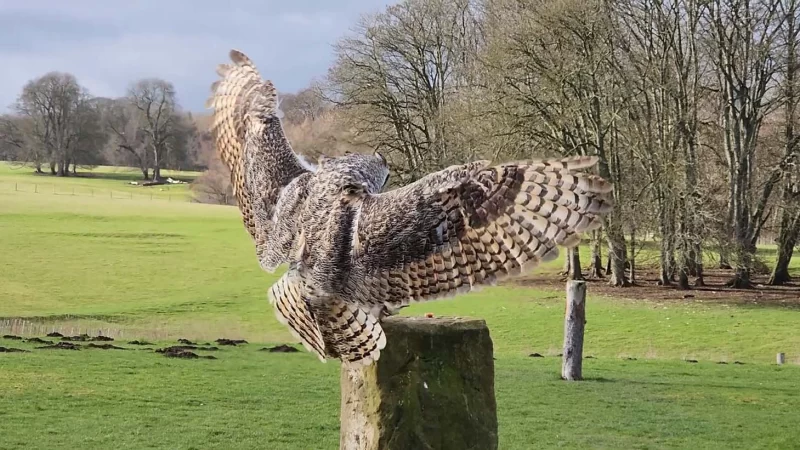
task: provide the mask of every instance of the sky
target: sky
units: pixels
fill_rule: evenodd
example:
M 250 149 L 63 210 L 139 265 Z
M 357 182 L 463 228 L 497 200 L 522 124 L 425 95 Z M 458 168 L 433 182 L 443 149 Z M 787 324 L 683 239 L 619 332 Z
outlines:
M 271 79 L 281 92 L 294 92 L 308 85 L 312 80 L 324 77 L 334 57 L 332 47 L 336 40 L 347 33 L 362 14 L 378 12 L 393 0 L 236 0 L 230 3 L 223 0 L 0 0 L 0 112 L 8 112 L 27 81 L 54 70 L 72 73 L 94 96 L 117 97 L 124 95 L 128 85 L 139 78 L 158 77 L 174 83 L 181 107 L 193 112 L 203 112 L 210 85 L 216 79 L 215 66 L 228 61 L 228 53 L 231 48 L 239 49 L 253 59 L 264 78 Z

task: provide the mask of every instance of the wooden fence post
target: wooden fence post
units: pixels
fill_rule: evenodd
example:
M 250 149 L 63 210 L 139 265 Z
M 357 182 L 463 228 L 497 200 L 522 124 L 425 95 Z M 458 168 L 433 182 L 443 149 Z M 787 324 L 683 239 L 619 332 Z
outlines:
M 777 353 L 776 360 L 777 364 L 779 365 L 783 365 L 785 362 L 785 353 L 781 352 L 782 353 Z
M 567 281 L 567 300 L 564 329 L 564 339 L 562 369 L 562 379 L 572 381 L 582 379 L 582 355 L 584 338 L 586 285 L 585 281 L 573 280 Z
M 342 363 L 341 374 L 341 409 L 340 450 L 381 450 L 424 449 L 455 450 L 468 449 L 497 450 L 498 442 L 494 373 L 493 347 L 488 328 L 483 320 L 456 318 L 395 317 L 386 318 L 381 323 L 388 339 L 378 361 L 366 367 L 351 367 Z

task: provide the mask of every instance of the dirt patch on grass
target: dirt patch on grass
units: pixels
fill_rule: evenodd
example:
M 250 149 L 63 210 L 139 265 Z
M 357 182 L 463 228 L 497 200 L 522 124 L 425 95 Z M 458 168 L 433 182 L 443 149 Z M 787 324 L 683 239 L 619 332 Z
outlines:
M 38 347 L 35 348 L 40 349 L 50 349 L 71 350 L 80 350 L 81 346 L 70 342 L 60 342 L 56 344 Z
M 196 343 L 191 341 L 187 339 L 182 338 L 177 340 L 180 343 L 186 345 L 197 345 Z
M 0 347 L 0 353 L 26 353 L 30 351 L 22 349 L 16 348 L 14 348 Z
M 53 345 L 54 343 L 53 341 L 45 340 L 37 337 L 33 337 L 26 340 L 26 342 L 31 343 L 35 343 L 47 345 Z
M 284 344 L 276 346 L 267 348 L 261 348 L 260 351 L 274 352 L 281 353 L 291 353 L 300 352 L 297 348 Z
M 63 341 L 67 341 L 82 342 L 87 341 L 91 339 L 91 337 L 86 334 L 82 334 L 80 335 L 68 336 L 64 336 L 60 339 Z
M 51 332 L 46 335 L 47 337 L 51 337 L 56 338 L 54 337 L 59 337 L 59 338 L 64 336 L 64 335 L 58 332 Z
M 14 340 L 22 340 L 23 338 L 19 336 L 13 335 L 7 335 L 9 334 L 1 336 L 3 339 Z
M 197 349 L 197 346 L 193 345 L 181 345 L 179 346 L 173 346 L 162 348 L 155 350 L 155 352 L 159 353 L 184 351 L 193 350 Z
M 184 349 L 188 346 L 173 346 L 168 348 L 157 349 L 156 352 L 163 354 L 163 356 L 172 358 L 193 359 L 217 359 L 216 357 L 208 355 L 209 356 L 200 356 L 193 352 Z
M 122 347 L 116 346 L 112 344 L 101 344 L 89 343 L 86 348 L 91 348 L 107 350 L 112 350 L 110 349 L 119 350 L 126 350 L 128 349 Z
M 130 345 L 153 345 L 152 343 L 145 341 L 135 340 L 127 342 Z
M 219 338 L 215 342 L 220 345 L 231 346 L 235 346 L 241 344 L 245 344 L 249 343 L 245 340 L 239 340 L 223 338 Z
M 755 289 L 734 289 L 724 285 L 734 275 L 731 270 L 707 269 L 704 276 L 705 286 L 697 287 L 693 286 L 688 290 L 681 290 L 676 285 L 662 286 L 658 284 L 658 271 L 653 269 L 639 269 L 636 274 L 636 285 L 624 288 L 608 286 L 607 279 L 587 279 L 589 295 L 596 295 L 633 300 L 647 300 L 661 302 L 704 302 L 761 306 L 777 306 L 793 308 L 800 308 L 800 283 L 796 282 L 781 286 L 769 286 L 765 284 L 768 280 L 768 275 L 753 275 L 752 280 Z M 565 278 L 556 274 L 543 274 L 534 276 L 519 278 L 511 283 L 531 288 L 565 290 Z

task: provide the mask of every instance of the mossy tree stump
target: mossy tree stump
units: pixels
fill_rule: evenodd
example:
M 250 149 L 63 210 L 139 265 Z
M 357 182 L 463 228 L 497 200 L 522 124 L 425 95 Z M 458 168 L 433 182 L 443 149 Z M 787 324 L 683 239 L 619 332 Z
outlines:
M 387 344 L 378 361 L 370 366 L 354 369 L 342 364 L 341 385 L 342 393 L 340 450 L 378 450 L 423 449 L 452 450 L 496 450 L 498 445 L 494 374 L 493 346 L 486 323 L 481 319 L 389 317 L 381 322 L 387 337 Z

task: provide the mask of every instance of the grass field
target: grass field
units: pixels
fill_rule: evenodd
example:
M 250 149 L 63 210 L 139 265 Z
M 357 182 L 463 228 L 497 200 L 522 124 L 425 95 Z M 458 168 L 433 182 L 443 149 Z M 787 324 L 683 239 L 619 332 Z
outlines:
M 131 181 L 142 182 L 142 174 L 138 169 L 121 167 L 99 166 L 89 170 L 79 168 L 77 176 L 63 177 L 55 177 L 48 174 L 36 174 L 32 168 L 0 161 L 0 192 L 22 192 L 61 196 L 84 196 L 123 200 L 162 200 L 185 201 L 191 198 L 188 184 L 161 185 L 148 187 L 131 185 Z M 162 177 L 175 177 L 189 182 L 198 176 L 200 172 L 180 172 L 162 169 Z
M 260 352 L 262 346 L 291 341 L 288 332 L 275 320 L 265 293 L 278 275 L 261 272 L 236 208 L 132 198 L 127 201 L 87 196 L 62 196 L 0 190 L 0 318 L 21 317 L 67 331 L 108 330 L 124 336 L 113 343 L 132 350 L 43 350 L 23 341 L 0 339 L 0 346 L 28 349 L 31 353 L 0 353 L 0 448 L 213 448 L 336 449 L 338 438 L 338 363 L 321 364 L 307 352 L 288 354 Z M 558 380 L 564 309 L 562 291 L 507 284 L 460 298 L 414 306 L 403 313 L 485 317 L 495 343 L 500 449 L 561 448 L 797 448 L 800 436 L 796 421 L 800 400 L 800 309 L 788 306 L 757 307 L 721 301 L 638 301 L 634 290 L 622 294 L 628 299 L 594 295 L 589 287 L 586 353 L 595 357 L 584 361 L 585 382 L 569 383 Z M 131 338 L 153 340 L 153 349 L 184 338 L 205 342 L 222 337 L 247 339 L 250 344 L 200 354 L 217 356 L 217 360 L 175 360 L 125 344 Z M 20 177 L 35 177 L 0 169 L 0 185 Z M 533 274 L 534 281 L 561 266 L 557 260 Z M 113 183 L 107 179 L 82 179 L 90 189 Z M 777 351 L 786 352 L 789 365 L 774 366 Z M 46 178 L 62 187 L 78 180 Z M 543 353 L 545 358 L 528 358 L 531 352 Z

